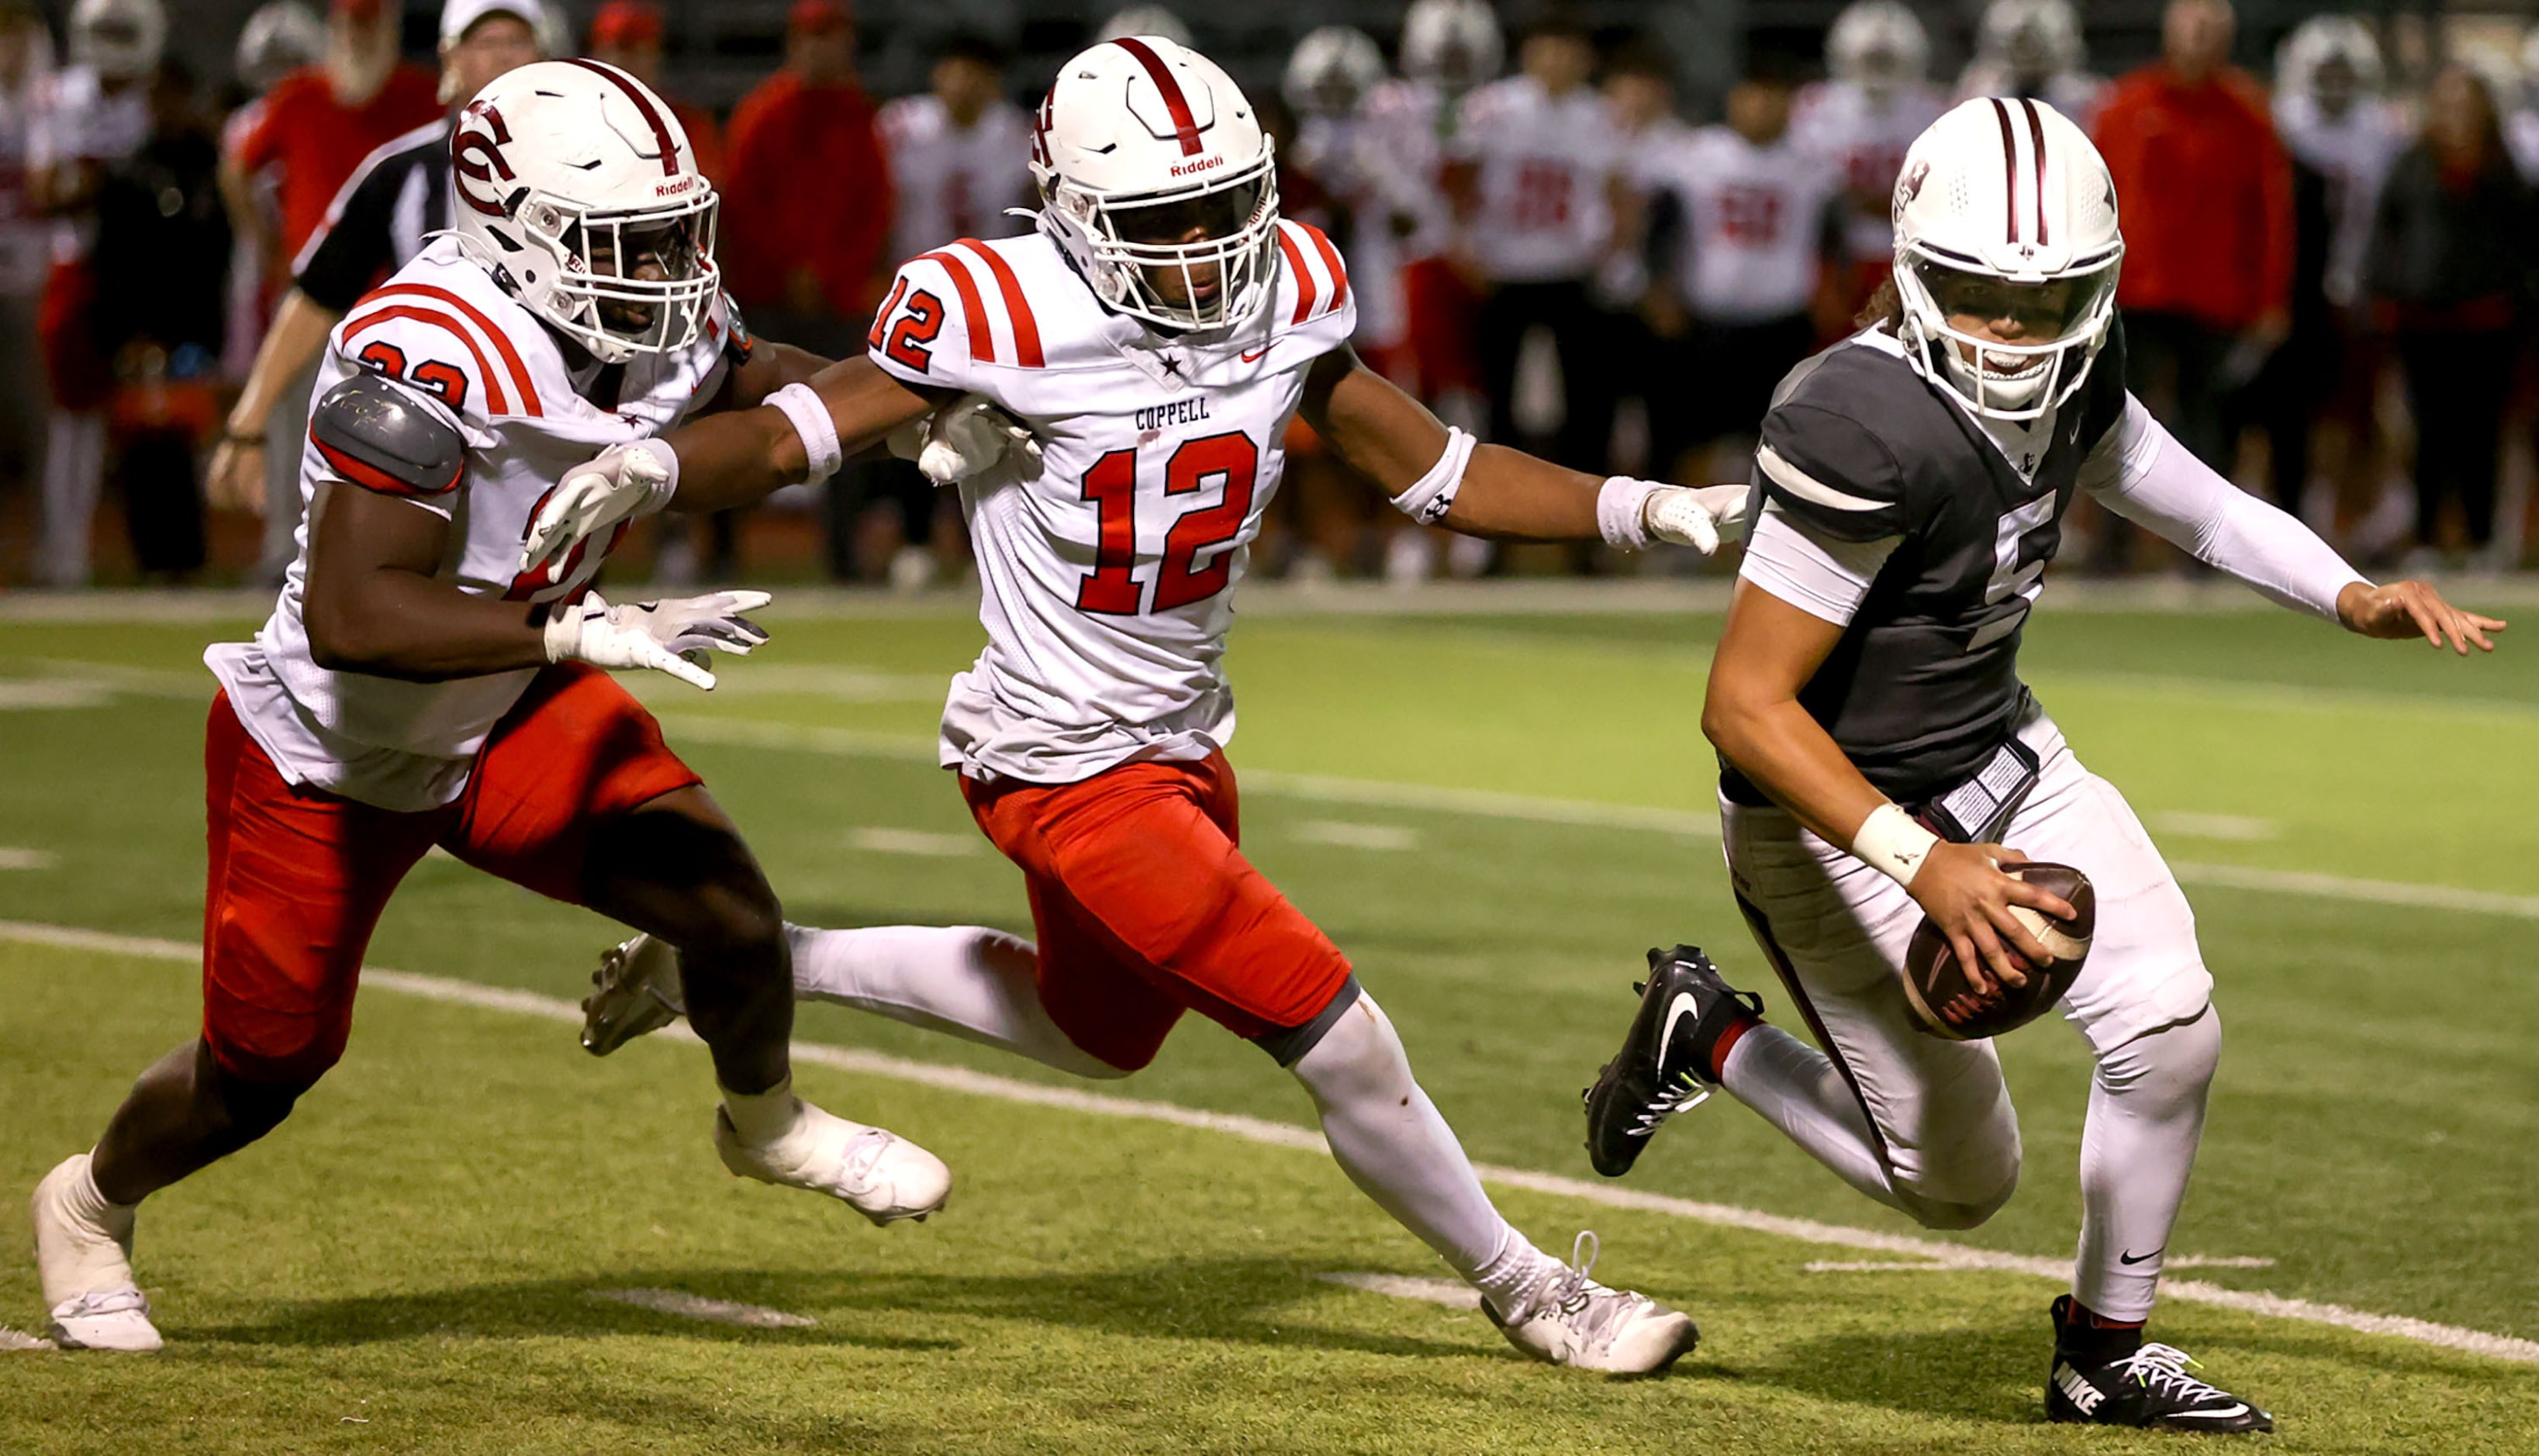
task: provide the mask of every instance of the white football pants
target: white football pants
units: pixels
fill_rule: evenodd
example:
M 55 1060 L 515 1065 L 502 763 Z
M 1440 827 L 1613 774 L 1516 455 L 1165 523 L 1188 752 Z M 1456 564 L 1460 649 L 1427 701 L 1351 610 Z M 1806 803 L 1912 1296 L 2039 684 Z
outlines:
M 1907 1015 L 1899 974 L 1922 910 L 1894 881 L 1802 827 L 1785 811 L 1722 803 L 1726 858 L 1748 922 L 1823 1050 L 1767 1026 L 1742 1037 L 1723 1066 L 1724 1085 L 1854 1187 L 1935 1228 L 1967 1228 L 1987 1221 L 2015 1191 L 2023 1160 L 2019 1126 L 1992 1042 L 1953 1042 L 1917 1031 Z M 2149 1314 L 2168 1235 L 2191 1171 L 2221 1036 L 2189 905 L 2123 796 L 2079 763 L 2050 720 L 2039 717 L 2021 731 L 2041 761 L 2041 778 L 2003 835 L 2005 846 L 2084 870 L 2097 892 L 2096 930 L 2088 965 L 2061 1008 L 2097 1058 L 2083 1145 L 2084 1217 L 2074 1297 L 2106 1318 L 2136 1320 Z

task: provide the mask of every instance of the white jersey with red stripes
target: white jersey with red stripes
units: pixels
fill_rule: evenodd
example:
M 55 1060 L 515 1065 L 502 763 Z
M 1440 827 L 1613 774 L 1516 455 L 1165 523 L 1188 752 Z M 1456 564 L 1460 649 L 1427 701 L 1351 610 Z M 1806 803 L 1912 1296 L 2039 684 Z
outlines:
M 1684 306 L 1699 320 L 1725 324 L 1754 323 L 1806 312 L 1818 287 L 1830 209 L 1836 207 L 1844 184 L 1838 172 L 1802 149 L 1787 135 L 1760 147 L 1727 125 L 1704 126 L 1645 162 L 1640 183 L 1651 191 L 1672 191 L 1683 215 L 1674 282 Z
M 422 684 L 317 666 L 302 620 L 313 510 L 320 487 L 363 488 L 398 496 L 452 522 L 452 540 L 438 575 L 465 593 L 530 602 L 565 601 L 585 592 L 617 536 L 584 545 L 557 571 L 519 572 L 522 542 L 536 506 L 567 471 L 606 448 L 666 431 L 721 392 L 730 360 L 745 359 L 751 343 L 725 298 L 694 345 L 674 356 L 640 355 L 617 372 L 591 362 L 572 365 L 555 337 L 445 234 L 356 305 L 333 332 L 315 377 L 313 401 L 362 368 L 401 384 L 456 427 L 466 442 L 464 469 L 444 489 L 418 492 L 305 438 L 299 550 L 272 615 L 251 642 L 215 644 L 205 655 L 245 726 L 286 777 L 383 808 L 411 812 L 449 802 L 463 790 L 473 756 L 536 674 L 534 668 Z
M 1442 170 L 1462 115 L 1457 104 L 1432 82 L 1393 78 L 1370 90 L 1360 108 L 1366 146 L 1380 158 L 1410 227 L 1395 246 L 1405 264 L 1443 255 L 1452 237 L 1451 210 L 1442 187 Z
M 1936 88 L 1916 85 L 1877 95 L 1854 82 L 1834 80 L 1807 86 L 1798 94 L 1792 113 L 1791 134 L 1799 147 L 1841 174 L 1853 205 L 1845 228 L 1845 253 L 1853 263 L 1891 259 L 1890 200 L 1910 144 L 1948 109 L 1948 102 Z
M 1220 662 L 1236 585 L 1283 469 L 1283 440 L 1313 363 L 1349 340 L 1356 309 L 1339 253 L 1317 229 L 1281 221 L 1272 298 L 1247 325 L 1173 337 L 1106 309 L 1051 237 L 1040 233 L 987 242 L 968 238 L 903 265 L 869 338 L 870 359 L 891 375 L 926 390 L 985 395 L 1031 427 L 1043 452 L 1036 469 L 1020 453 L 960 486 L 982 582 L 987 646 L 973 667 L 953 680 L 942 723 L 941 761 L 973 777 L 1071 783 L 1130 760 L 1197 761 L 1231 739 L 1236 717 Z
M 892 258 L 899 262 L 965 236 L 991 237 L 1011 234 L 1027 226 L 1006 213 L 1032 199 L 1028 160 L 1032 141 L 1026 115 L 1007 101 L 993 102 L 967 127 L 959 124 L 939 97 L 921 95 L 892 99 L 881 107 L 876 122 L 889 165 L 894 194 Z
M 1611 242 L 1614 222 L 1608 188 L 1628 163 L 1626 135 L 1599 91 L 1583 86 L 1556 98 L 1533 77 L 1518 75 L 1477 87 L 1464 98 L 1452 155 L 1475 166 L 1476 210 L 1469 225 L 1469 246 L 1484 277 L 1497 283 L 1583 280 L 1595 272 Z

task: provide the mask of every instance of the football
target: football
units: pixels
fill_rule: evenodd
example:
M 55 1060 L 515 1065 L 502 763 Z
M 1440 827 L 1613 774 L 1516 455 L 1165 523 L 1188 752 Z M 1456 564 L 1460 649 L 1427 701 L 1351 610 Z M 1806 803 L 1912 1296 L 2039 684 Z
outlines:
M 2076 916 L 2066 922 L 2023 906 L 2013 906 L 2013 912 L 2056 959 L 2042 973 L 2031 971 L 2024 987 L 1996 986 L 1990 995 L 1976 995 L 1948 940 L 1926 916 L 1909 944 L 1904 978 L 1907 1006 L 1919 1030 L 1953 1041 L 1981 1039 L 2008 1033 L 2044 1014 L 2065 995 L 2084 969 L 2094 930 L 2094 892 L 2087 876 L 2073 867 L 2054 863 L 2032 862 L 2004 868 L 2006 872 L 2056 894 L 2072 905 Z

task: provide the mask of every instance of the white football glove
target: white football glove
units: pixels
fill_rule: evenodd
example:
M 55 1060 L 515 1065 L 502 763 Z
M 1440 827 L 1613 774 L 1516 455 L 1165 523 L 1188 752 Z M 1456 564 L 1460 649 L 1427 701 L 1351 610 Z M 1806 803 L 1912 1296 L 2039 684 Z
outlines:
M 1700 488 L 1662 487 L 1650 493 L 1642 506 L 1643 520 L 1651 536 L 1669 543 L 1689 546 L 1706 556 L 1714 554 L 1723 540 L 1744 540 L 1750 488 L 1742 485 L 1720 485 Z
M 715 650 L 743 656 L 767 639 L 768 633 L 741 614 L 767 606 L 773 598 L 759 591 L 720 591 L 700 597 L 612 606 L 593 591 L 575 605 L 557 608 L 543 630 L 549 661 L 582 661 L 609 670 L 640 668 L 660 671 L 707 692 L 717 687 L 717 677 L 702 665 Z
M 658 512 L 668 504 L 679 483 L 676 453 L 662 440 L 647 439 L 611 448 L 568 473 L 541 505 L 524 538 L 520 569 L 524 574 L 565 559 L 577 545 L 632 517 Z
M 1026 459 L 1020 470 L 1027 479 L 1038 474 L 1043 450 L 1028 427 L 987 397 L 973 394 L 893 431 L 886 442 L 894 456 L 915 461 L 926 478 L 937 488 L 952 485 L 988 470 L 1017 451 Z

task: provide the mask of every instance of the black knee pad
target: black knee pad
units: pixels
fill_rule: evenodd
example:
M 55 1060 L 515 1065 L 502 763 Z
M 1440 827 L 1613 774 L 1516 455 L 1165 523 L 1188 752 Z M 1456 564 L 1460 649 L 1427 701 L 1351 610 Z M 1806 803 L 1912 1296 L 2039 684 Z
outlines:
M 1348 975 L 1324 1009 L 1309 1022 L 1294 1027 L 1276 1029 L 1252 1038 L 1255 1044 L 1270 1055 L 1280 1068 L 1291 1068 L 1315 1047 L 1346 1012 L 1352 1008 L 1363 994 L 1361 985 L 1353 972 Z

